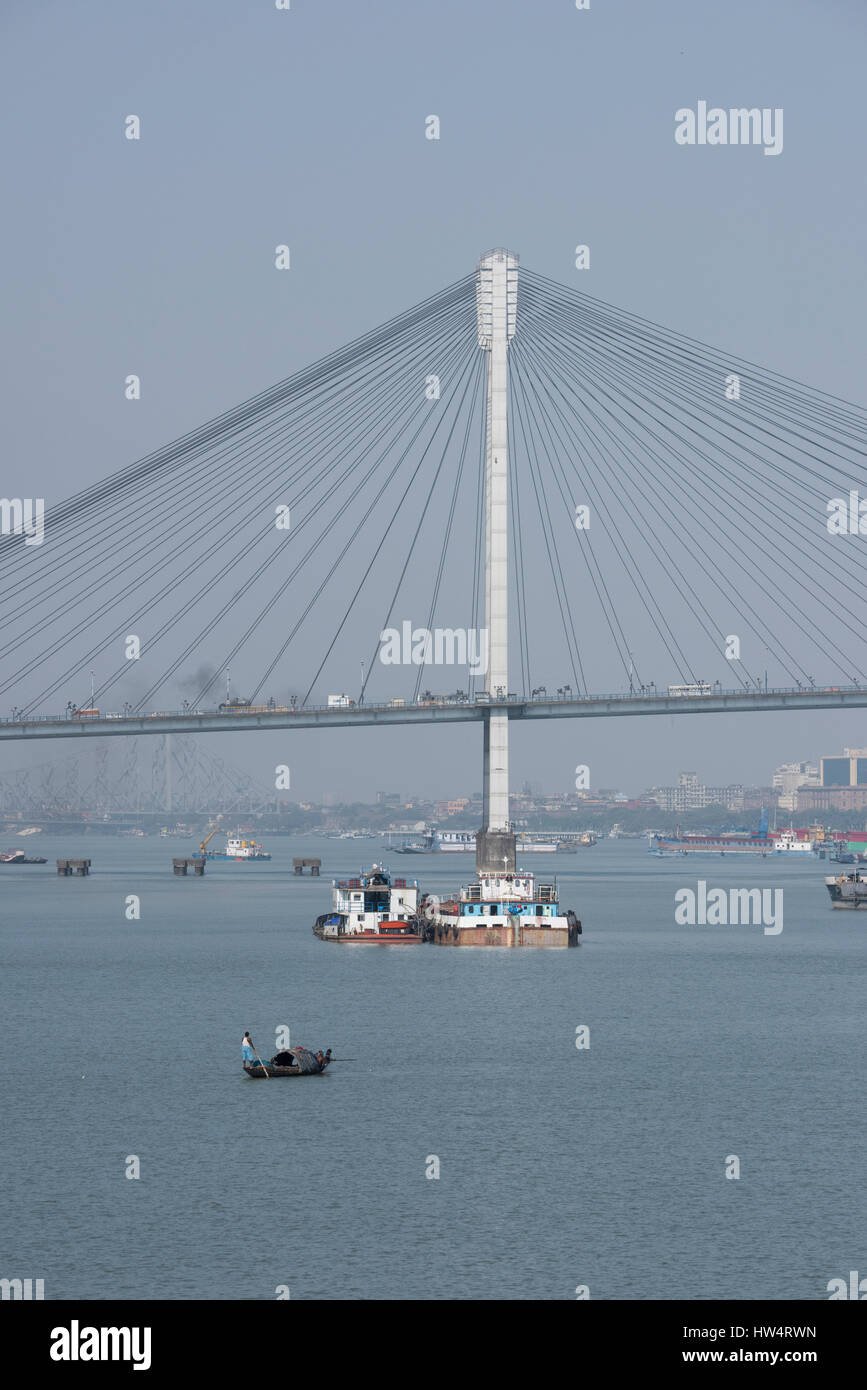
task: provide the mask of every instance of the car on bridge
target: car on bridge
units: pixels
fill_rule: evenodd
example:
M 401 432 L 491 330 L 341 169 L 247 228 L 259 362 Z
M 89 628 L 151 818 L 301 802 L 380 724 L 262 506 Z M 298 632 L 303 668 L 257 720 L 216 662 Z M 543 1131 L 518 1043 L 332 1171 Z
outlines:
M 668 695 L 671 697 L 687 697 L 708 695 L 712 694 L 710 684 L 701 681 L 692 684 L 668 685 Z

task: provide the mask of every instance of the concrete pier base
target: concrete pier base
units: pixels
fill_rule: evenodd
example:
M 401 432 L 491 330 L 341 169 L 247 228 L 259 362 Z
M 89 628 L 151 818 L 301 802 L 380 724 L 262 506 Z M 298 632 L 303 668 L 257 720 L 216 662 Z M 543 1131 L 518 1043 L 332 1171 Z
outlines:
M 515 872 L 516 860 L 516 838 L 513 831 L 495 831 L 482 829 L 477 832 L 476 841 L 476 870 L 478 874 L 509 874 Z
M 173 859 L 173 871 L 176 876 L 187 876 L 188 869 L 192 869 L 195 876 L 204 876 L 205 868 L 205 859 L 201 855 L 196 857 L 178 858 Z
M 88 876 L 90 871 L 91 863 L 91 859 L 58 859 L 56 862 L 58 875 L 63 876 Z

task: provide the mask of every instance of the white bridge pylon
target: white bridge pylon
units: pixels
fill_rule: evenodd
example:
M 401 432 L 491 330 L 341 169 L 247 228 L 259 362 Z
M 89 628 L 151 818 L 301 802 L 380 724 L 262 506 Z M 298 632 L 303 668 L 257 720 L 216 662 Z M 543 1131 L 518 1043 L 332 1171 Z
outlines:
M 488 653 L 487 692 L 492 703 L 508 694 L 508 347 L 515 333 L 519 257 L 499 247 L 482 256 L 477 271 L 478 345 L 488 353 L 486 380 L 485 534 L 485 619 L 488 632 Z M 483 829 L 491 831 L 509 830 L 509 716 L 492 709 L 485 719 Z

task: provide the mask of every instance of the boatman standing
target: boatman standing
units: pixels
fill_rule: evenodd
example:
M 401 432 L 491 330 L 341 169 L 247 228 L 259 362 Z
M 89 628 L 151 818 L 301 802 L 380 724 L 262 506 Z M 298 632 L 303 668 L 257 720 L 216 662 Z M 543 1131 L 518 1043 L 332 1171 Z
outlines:
M 246 1031 L 242 1040 L 242 1060 L 251 1062 L 256 1060 L 251 1037 L 248 1031 Z

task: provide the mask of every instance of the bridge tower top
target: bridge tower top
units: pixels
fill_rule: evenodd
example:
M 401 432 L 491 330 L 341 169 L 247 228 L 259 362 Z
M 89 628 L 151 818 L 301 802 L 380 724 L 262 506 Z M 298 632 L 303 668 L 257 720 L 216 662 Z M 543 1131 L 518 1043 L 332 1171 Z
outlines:
M 493 334 L 494 301 L 502 292 L 501 279 L 505 279 L 505 327 L 507 344 L 514 337 L 516 324 L 518 274 L 519 256 L 502 248 L 497 248 L 481 256 L 477 269 L 477 283 L 476 290 L 479 346 L 487 350 L 491 349 Z

